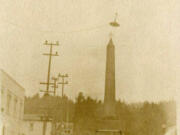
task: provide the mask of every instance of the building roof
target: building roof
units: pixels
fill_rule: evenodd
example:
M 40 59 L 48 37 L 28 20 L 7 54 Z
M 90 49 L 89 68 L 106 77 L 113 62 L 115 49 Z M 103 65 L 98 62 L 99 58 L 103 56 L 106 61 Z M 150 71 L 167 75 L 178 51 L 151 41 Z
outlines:
M 7 73 L 2 69 L 0 69 L 0 73 L 1 72 L 4 74 L 17 85 L 22 88 L 21 90 L 25 91 L 24 87 L 23 87 L 15 80 Z
M 24 118 L 23 116 L 24 121 L 42 121 L 42 119 L 41 118 L 46 115 L 40 114 L 24 114 Z M 50 118 L 49 120 L 51 120 Z
M 104 129 L 98 129 L 100 130 L 96 130 L 96 132 L 121 132 L 121 130 L 116 130 Z

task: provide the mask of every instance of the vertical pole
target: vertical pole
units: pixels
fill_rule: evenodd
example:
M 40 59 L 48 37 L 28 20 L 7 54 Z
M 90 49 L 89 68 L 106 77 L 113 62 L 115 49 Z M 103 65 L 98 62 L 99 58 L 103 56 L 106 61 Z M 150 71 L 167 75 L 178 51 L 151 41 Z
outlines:
M 49 46 L 50 46 L 50 51 L 49 49 L 50 52 L 49 53 L 45 53 L 42 55 L 45 55 L 49 57 L 48 68 L 47 78 L 47 82 L 43 82 L 39 83 L 42 84 L 46 85 L 46 90 L 45 91 L 41 91 L 41 92 L 45 92 L 45 95 L 49 95 L 50 92 L 49 89 L 50 84 L 53 84 L 51 83 L 50 82 L 50 78 L 51 70 L 51 66 L 52 56 L 58 56 L 58 53 L 57 52 L 55 53 L 52 52 L 53 50 L 52 46 L 53 47 L 54 46 L 58 46 L 59 44 L 58 40 L 56 43 L 48 43 L 48 41 L 45 41 L 44 45 Z
M 55 118 L 53 118 L 52 125 L 52 135 L 56 135 L 56 122 Z
M 56 83 L 57 79 L 56 78 L 52 78 L 54 81 L 54 87 L 53 85 L 54 91 L 54 96 L 56 96 L 56 90 L 57 86 Z
M 54 127 L 55 129 L 54 124 L 54 118 L 51 124 L 52 126 L 51 131 L 51 135 L 55 135 L 55 131 Z
M 69 83 L 68 82 L 67 80 L 66 82 L 64 81 L 65 77 L 68 77 L 68 74 L 62 75 L 60 74 L 57 76 L 62 78 L 62 82 L 57 83 L 60 84 L 62 84 L 62 99 L 64 96 L 64 85 Z M 64 98 L 63 103 L 64 109 L 64 113 L 61 114 L 64 116 L 65 116 L 65 122 L 66 120 L 66 115 L 67 107 L 66 109 L 67 105 L 65 105 L 66 101 Z M 62 124 L 64 120 L 63 119 L 62 117 Z
M 62 97 L 64 97 L 64 77 L 62 77 Z
M 54 96 L 56 96 L 56 80 L 54 80 Z
M 47 83 L 47 95 L 49 91 L 49 86 L 50 74 L 51 64 L 52 50 L 52 43 L 50 46 L 50 52 L 49 59 L 48 70 Z
M 54 96 L 56 96 L 56 88 L 58 88 L 57 83 L 57 78 L 54 78 Z
M 68 74 L 64 75 L 59 74 L 59 75 L 57 76 L 62 78 L 62 82 L 57 83 L 60 84 L 62 84 L 62 98 L 64 95 L 64 85 L 69 83 L 68 82 L 67 80 L 66 83 L 64 79 L 66 78 L 64 77 L 68 77 Z
M 47 124 L 45 119 L 43 122 L 43 135 L 46 135 L 46 130 Z
M 48 70 L 47 77 L 47 82 L 43 82 L 39 84 L 45 84 L 46 86 L 46 90 L 41 92 L 45 92 L 45 95 L 49 95 L 50 92 L 53 92 L 51 91 L 49 91 L 49 87 L 51 83 L 52 84 L 51 82 L 50 84 L 50 75 L 51 71 L 50 73 L 51 69 L 51 66 L 52 56 L 58 56 L 58 53 L 57 52 L 53 54 L 52 51 L 53 51 L 52 47 L 54 46 L 58 46 L 59 44 L 58 40 L 57 42 L 53 44 L 54 43 L 48 43 L 47 39 L 44 44 L 45 45 L 51 46 L 50 47 L 50 52 L 48 53 L 44 53 L 43 55 L 49 56 Z M 49 121 L 49 116 L 45 116 L 43 122 L 43 130 L 42 134 L 45 135 L 46 135 L 47 122 Z M 54 90 L 54 97 L 56 93 L 56 79 L 55 82 L 54 87 L 55 85 Z
M 2 135 L 5 135 L 5 126 L 3 126 L 2 133 Z

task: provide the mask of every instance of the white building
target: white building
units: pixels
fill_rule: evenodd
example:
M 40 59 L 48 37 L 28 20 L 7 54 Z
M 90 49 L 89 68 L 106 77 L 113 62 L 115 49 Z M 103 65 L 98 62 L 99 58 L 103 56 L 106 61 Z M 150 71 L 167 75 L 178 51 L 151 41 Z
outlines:
M 23 134 L 21 131 L 22 126 L 23 122 L 24 106 L 24 97 L 25 91 L 23 87 L 18 84 L 15 80 L 2 70 L 0 68 L 0 135 L 21 135 Z
M 25 114 L 24 117 L 23 131 L 24 135 L 43 135 L 43 122 L 40 115 L 36 114 Z M 52 125 L 50 121 L 46 123 L 46 128 L 45 135 L 51 135 L 51 133 Z
M 42 116 L 38 114 L 25 114 L 24 117 L 23 131 L 24 135 L 43 135 L 43 125 Z M 73 123 L 65 122 L 61 123 L 56 123 L 57 127 L 56 125 L 56 135 L 73 135 Z M 45 135 L 51 135 L 52 131 L 52 124 L 51 119 L 49 119 L 51 120 L 46 123 Z

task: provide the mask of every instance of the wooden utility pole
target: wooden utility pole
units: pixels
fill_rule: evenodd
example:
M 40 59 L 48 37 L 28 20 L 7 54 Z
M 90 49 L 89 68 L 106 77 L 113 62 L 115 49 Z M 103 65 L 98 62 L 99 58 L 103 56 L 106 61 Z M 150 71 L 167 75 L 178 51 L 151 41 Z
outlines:
M 52 77 L 53 82 L 54 81 L 52 86 L 54 89 L 54 96 L 56 96 L 56 88 L 58 88 L 58 87 L 57 83 L 58 79 L 57 77 Z
M 57 76 L 62 78 L 62 82 L 57 83 L 62 85 L 62 97 L 64 97 L 64 85 L 68 84 L 68 81 L 64 81 L 66 80 L 64 79 L 68 77 L 68 74 L 62 75 L 60 74 Z
M 50 108 L 49 107 L 45 108 L 46 107 L 40 109 L 43 109 L 44 115 L 39 117 L 41 118 L 41 120 L 43 123 L 43 130 L 42 128 L 43 132 L 42 130 L 42 135 L 46 135 L 47 122 L 53 121 L 50 119 L 52 119 L 49 113 Z
M 40 91 L 45 93 L 43 94 L 48 97 L 45 97 L 45 98 L 47 101 L 49 97 L 48 96 L 50 92 L 51 92 L 55 93 L 54 92 L 49 90 L 49 85 L 53 85 L 55 83 L 50 83 L 51 66 L 52 56 L 58 56 L 58 55 L 57 51 L 56 53 L 53 53 L 53 46 L 58 46 L 59 44 L 58 40 L 56 43 L 50 43 L 46 40 L 44 44 L 45 46 L 49 46 L 50 48 L 49 53 L 45 53 L 42 55 L 45 55 L 49 57 L 48 68 L 47 77 L 47 81 L 45 82 L 41 82 L 40 84 L 46 85 L 46 90 L 42 90 Z M 41 116 L 41 120 L 43 123 L 43 128 L 42 135 L 46 135 L 46 132 L 47 122 L 50 121 L 50 117 L 48 112 L 49 110 L 49 108 L 42 108 L 47 110 L 45 110 L 45 115 L 43 116 Z
M 43 130 L 42 135 L 46 135 L 47 122 L 49 122 L 50 121 L 49 116 L 43 116 L 41 119 L 41 120 L 43 123 Z
M 51 69 L 51 66 L 52 56 L 58 56 L 58 55 L 57 51 L 56 53 L 53 53 L 53 46 L 58 46 L 59 44 L 58 40 L 56 43 L 50 43 L 46 40 L 44 44 L 44 45 L 49 46 L 50 46 L 50 52 L 48 53 L 44 53 L 43 55 L 49 56 L 48 70 L 47 77 L 47 82 L 41 82 L 40 84 L 46 85 L 46 90 L 43 91 L 42 89 L 41 92 L 45 92 L 45 95 L 49 95 L 50 92 L 53 92 L 51 91 L 49 91 L 49 85 L 54 83 L 50 83 L 50 75 L 51 71 L 50 73 Z

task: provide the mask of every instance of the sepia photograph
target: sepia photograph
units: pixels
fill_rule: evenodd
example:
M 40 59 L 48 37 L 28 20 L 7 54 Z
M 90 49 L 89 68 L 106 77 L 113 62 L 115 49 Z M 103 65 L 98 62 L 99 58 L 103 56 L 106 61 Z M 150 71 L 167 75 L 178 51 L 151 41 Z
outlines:
M 180 135 L 180 13 L 180 1 L 176 0 L 45 0 L 0 0 L 0 112 L 0 135 Z

